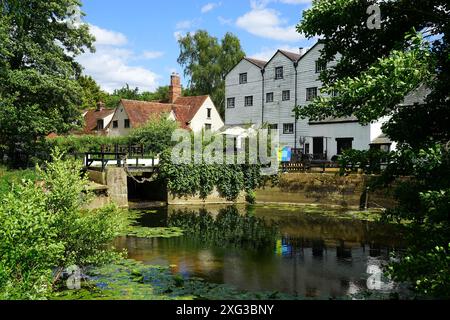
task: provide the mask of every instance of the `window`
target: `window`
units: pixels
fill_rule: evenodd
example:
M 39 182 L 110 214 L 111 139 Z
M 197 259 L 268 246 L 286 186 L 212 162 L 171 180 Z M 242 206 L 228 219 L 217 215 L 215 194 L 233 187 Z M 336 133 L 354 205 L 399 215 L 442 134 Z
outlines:
M 248 107 L 253 106 L 253 96 L 246 96 L 245 99 L 245 107 Z
M 352 148 L 354 138 L 338 138 L 336 139 L 337 145 L 337 154 L 340 155 L 345 151 L 347 150 L 351 150 Z
M 278 130 L 278 124 L 270 124 L 269 127 L 270 130 Z
M 113 128 L 118 128 L 119 124 L 118 126 L 118 121 L 116 120 L 114 121 L 113 122 Z
M 290 99 L 290 92 L 288 89 L 287 91 L 283 91 L 282 94 L 282 101 L 289 101 Z
M 125 119 L 124 122 L 124 128 L 130 128 L 130 120 L 129 119 Z
M 272 91 L 271 93 L 267 93 L 266 96 L 266 102 L 268 103 L 272 103 L 274 100 L 274 94 Z
M 101 120 L 97 120 L 97 130 L 99 131 L 104 129 L 104 123 L 103 119 L 99 119 Z
M 246 84 L 247 82 L 247 73 L 241 73 L 239 76 L 239 83 L 242 84 Z
M 314 88 L 307 88 L 306 91 L 306 101 L 313 101 L 316 97 L 317 99 L 317 87 L 312 87 Z
M 212 125 L 210 124 L 205 124 L 205 130 L 207 131 L 211 131 L 212 127 Z
M 211 119 L 211 116 L 212 110 L 213 109 L 209 108 L 207 110 L 207 118 L 210 119 Z
M 227 108 L 234 108 L 235 106 L 235 98 L 228 98 L 227 101 Z
M 316 61 L 316 73 L 320 73 L 325 70 L 326 70 L 327 66 L 328 65 L 324 62 L 318 61 Z
M 283 67 L 279 67 L 275 68 L 275 79 L 277 80 L 282 79 L 284 78 L 283 71 Z
M 284 124 L 283 127 L 283 133 L 286 134 L 293 134 L 294 132 L 294 124 L 292 123 L 288 123 L 290 124 Z

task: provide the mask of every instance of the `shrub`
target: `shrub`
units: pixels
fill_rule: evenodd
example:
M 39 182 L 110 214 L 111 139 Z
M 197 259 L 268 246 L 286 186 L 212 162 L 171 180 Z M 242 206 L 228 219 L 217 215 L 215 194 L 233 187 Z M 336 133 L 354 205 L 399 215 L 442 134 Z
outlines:
M 52 289 L 64 268 L 73 265 L 84 266 L 102 264 L 118 256 L 108 244 L 122 231 L 125 221 L 121 212 L 113 206 L 90 212 L 81 210 L 83 204 L 90 198 L 86 190 L 87 181 L 79 176 L 81 165 L 73 160 L 63 160 L 60 151 L 52 154 L 53 162 L 46 164 L 46 170 L 37 169 L 42 184 L 29 181 L 13 186 L 11 191 L 2 196 L 0 207 L 0 283 L 0 299 L 35 299 L 44 298 Z

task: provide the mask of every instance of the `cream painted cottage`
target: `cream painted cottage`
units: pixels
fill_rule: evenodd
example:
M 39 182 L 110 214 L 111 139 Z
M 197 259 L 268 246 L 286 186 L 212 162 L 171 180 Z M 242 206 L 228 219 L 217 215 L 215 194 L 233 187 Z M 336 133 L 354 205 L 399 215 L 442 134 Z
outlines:
M 120 136 L 127 135 L 131 129 L 145 125 L 149 120 L 163 116 L 163 115 L 174 121 L 178 122 L 181 128 L 191 130 L 194 132 L 200 132 L 203 130 L 210 130 L 215 132 L 221 129 L 225 125 L 213 102 L 209 96 L 181 97 L 182 91 L 180 77 L 176 74 L 172 74 L 171 79 L 169 99 L 168 103 L 128 100 L 122 99 L 117 107 L 109 125 L 107 131 L 108 136 Z

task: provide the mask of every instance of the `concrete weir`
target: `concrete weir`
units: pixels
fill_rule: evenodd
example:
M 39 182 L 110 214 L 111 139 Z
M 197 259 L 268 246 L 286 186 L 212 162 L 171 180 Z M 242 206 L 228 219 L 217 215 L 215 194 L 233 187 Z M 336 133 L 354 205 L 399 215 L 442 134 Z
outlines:
M 93 182 L 97 185 L 96 190 L 93 190 L 96 195 L 96 197 L 89 206 L 89 208 L 93 208 L 100 207 L 108 203 L 114 203 L 118 206 L 124 208 L 128 208 L 128 189 L 127 174 L 123 168 L 115 167 L 107 167 L 104 172 L 93 170 L 88 170 L 87 173 L 89 180 Z M 102 199 L 106 197 L 99 192 L 101 188 L 98 186 L 102 186 L 106 191 L 108 199 Z

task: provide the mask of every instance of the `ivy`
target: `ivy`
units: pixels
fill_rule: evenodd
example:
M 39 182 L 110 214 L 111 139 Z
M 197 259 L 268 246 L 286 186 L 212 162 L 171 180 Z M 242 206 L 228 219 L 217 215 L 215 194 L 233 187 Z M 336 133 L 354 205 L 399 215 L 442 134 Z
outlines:
M 259 186 L 261 181 L 260 165 L 240 165 L 208 164 L 204 163 L 196 164 L 174 164 L 171 159 L 170 153 L 166 152 L 161 156 L 160 173 L 160 179 L 163 179 L 167 185 L 168 191 L 176 196 L 181 197 L 198 196 L 202 199 L 206 199 L 210 195 L 216 190 L 219 192 L 220 196 L 229 201 L 236 201 L 242 192 L 246 192 L 248 195 L 252 195 L 254 190 Z

